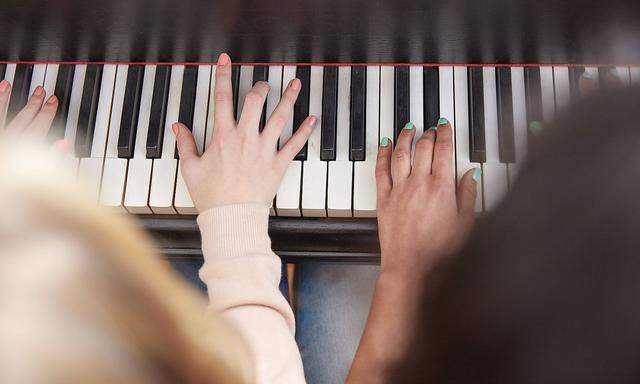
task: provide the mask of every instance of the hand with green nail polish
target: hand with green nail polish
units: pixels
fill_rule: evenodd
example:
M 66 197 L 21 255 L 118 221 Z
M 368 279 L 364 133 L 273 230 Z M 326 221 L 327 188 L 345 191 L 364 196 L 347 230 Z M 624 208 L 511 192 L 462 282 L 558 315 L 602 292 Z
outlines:
M 408 348 L 419 321 L 414 314 L 420 304 L 421 296 L 416 294 L 416 287 L 423 286 L 423 281 L 438 263 L 457 252 L 461 248 L 473 226 L 475 215 L 474 209 L 480 170 L 469 170 L 456 187 L 453 157 L 453 131 L 448 121 L 443 118 L 438 121 L 437 129 L 428 129 L 421 137 L 416 138 L 415 129 L 403 129 L 399 134 L 395 149 L 384 137 L 378 152 L 376 170 L 378 230 L 381 250 L 381 268 L 368 321 L 347 382 L 382 382 L 378 379 L 385 376 L 384 369 Z M 415 139 L 415 148 L 412 160 L 412 144 Z M 392 322 L 388 318 L 390 313 L 394 313 Z

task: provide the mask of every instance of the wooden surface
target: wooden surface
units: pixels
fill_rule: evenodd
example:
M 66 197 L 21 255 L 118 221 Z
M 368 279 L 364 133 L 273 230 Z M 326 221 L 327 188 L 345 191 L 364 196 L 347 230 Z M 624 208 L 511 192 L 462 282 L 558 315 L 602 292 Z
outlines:
M 323 219 L 270 217 L 269 234 L 272 240 L 272 248 L 285 262 L 294 263 L 305 261 L 361 263 L 379 263 L 380 253 L 375 219 Z M 172 258 L 189 257 L 202 257 L 200 234 L 194 217 L 150 216 L 140 215 L 136 217 L 140 226 L 149 232 L 155 240 L 160 252 Z
M 228 51 L 237 62 L 392 63 L 543 63 L 640 64 L 640 2 L 636 0 L 377 0 L 236 0 L 5 0 L 0 15 L 0 60 L 17 61 L 36 61 L 212 62 L 221 51 Z

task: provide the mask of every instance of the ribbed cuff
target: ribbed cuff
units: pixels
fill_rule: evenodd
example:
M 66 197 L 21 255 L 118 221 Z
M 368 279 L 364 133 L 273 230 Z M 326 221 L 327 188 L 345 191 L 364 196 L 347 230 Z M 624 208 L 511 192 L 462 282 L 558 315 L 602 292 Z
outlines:
M 258 204 L 237 204 L 212 208 L 203 212 L 198 216 L 197 221 L 201 232 L 203 253 L 205 257 L 228 258 L 250 254 L 271 252 L 271 243 L 268 234 L 268 227 L 269 209 L 266 205 Z

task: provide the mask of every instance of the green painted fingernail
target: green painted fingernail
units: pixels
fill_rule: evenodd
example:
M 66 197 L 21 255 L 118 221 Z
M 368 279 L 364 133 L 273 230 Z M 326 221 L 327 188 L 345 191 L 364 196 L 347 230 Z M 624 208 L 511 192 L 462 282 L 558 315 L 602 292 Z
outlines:
M 540 122 L 536 121 L 532 121 L 529 126 L 529 129 L 532 134 L 537 135 L 541 133 L 542 129 L 542 125 Z
M 586 72 L 583 72 L 582 76 L 587 79 L 592 80 L 596 80 L 597 76 L 597 75 L 589 71 L 584 71 Z
M 380 145 L 383 147 L 387 147 L 389 144 L 389 139 L 387 137 L 383 137 L 381 140 Z
M 478 183 L 480 182 L 481 176 L 481 169 L 479 168 L 474 168 L 472 173 L 472 177 L 475 182 Z
M 403 129 L 410 130 L 412 130 L 414 127 L 413 123 L 409 122 L 407 123 L 406 124 Z
M 435 126 L 430 126 L 432 127 L 428 128 L 428 131 L 432 130 L 433 131 L 437 131 L 437 127 Z
M 445 118 L 441 118 L 439 119 L 437 124 L 440 126 L 441 125 L 445 125 L 449 123 L 449 121 Z

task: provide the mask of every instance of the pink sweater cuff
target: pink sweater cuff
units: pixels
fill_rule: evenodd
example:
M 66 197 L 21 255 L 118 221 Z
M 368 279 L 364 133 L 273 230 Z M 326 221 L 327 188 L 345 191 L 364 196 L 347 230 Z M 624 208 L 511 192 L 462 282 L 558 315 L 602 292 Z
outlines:
M 198 216 L 197 220 L 202 236 L 202 247 L 209 255 L 214 255 L 218 258 L 231 258 L 248 254 L 263 254 L 271 252 L 271 243 L 268 233 L 269 208 L 265 205 L 248 203 L 222 206 L 209 209 L 203 212 Z

